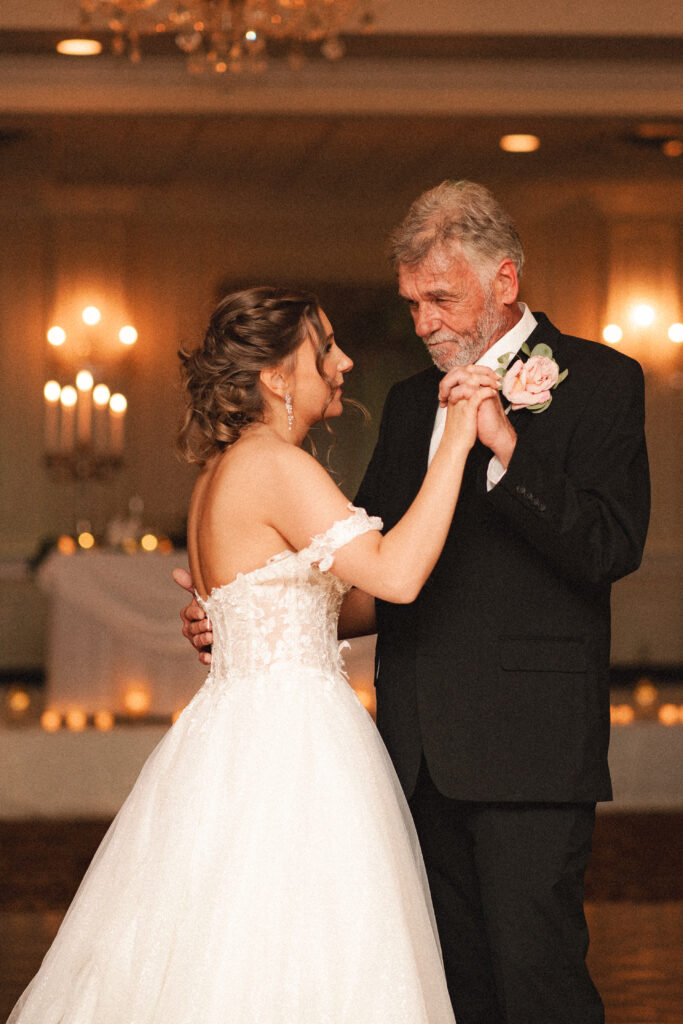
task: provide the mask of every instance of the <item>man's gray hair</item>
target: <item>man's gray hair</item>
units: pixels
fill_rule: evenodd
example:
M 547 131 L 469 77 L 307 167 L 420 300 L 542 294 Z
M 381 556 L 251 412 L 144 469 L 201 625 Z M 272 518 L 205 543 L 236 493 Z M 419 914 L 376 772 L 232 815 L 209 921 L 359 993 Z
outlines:
M 402 265 L 414 267 L 422 263 L 433 249 L 445 247 L 454 242 L 461 244 L 467 258 L 481 271 L 487 272 L 497 267 L 503 259 L 509 258 L 516 265 L 518 276 L 521 276 L 524 259 L 522 243 L 511 219 L 485 187 L 465 180 L 458 181 L 446 180 L 434 188 L 422 194 L 412 205 L 405 219 L 393 233 L 390 239 L 390 255 L 396 271 Z

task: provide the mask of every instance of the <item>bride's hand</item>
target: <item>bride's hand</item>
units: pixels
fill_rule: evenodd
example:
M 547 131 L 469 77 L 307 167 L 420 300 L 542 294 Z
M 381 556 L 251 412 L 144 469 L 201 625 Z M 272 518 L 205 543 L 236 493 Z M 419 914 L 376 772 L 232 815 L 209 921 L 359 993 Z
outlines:
M 497 387 L 481 384 L 472 389 L 468 397 L 463 397 L 461 389 L 455 388 L 448 394 L 447 403 L 446 425 L 444 431 L 444 439 L 451 440 L 457 444 L 464 445 L 468 450 L 472 448 L 477 437 L 477 421 L 478 409 L 483 402 L 496 397 L 498 392 Z

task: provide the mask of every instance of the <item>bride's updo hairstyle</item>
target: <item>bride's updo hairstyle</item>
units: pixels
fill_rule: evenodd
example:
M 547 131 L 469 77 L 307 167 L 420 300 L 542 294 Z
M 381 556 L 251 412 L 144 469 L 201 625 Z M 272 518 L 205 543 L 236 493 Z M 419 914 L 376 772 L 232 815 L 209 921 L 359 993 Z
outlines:
M 282 365 L 288 371 L 293 368 L 296 351 L 309 334 L 312 338 L 316 351 L 316 364 L 321 377 L 326 344 L 317 298 L 311 293 L 264 286 L 232 293 L 223 298 L 212 315 L 203 343 L 193 351 L 180 350 L 181 376 L 186 395 L 186 410 L 177 441 L 178 449 L 186 460 L 202 465 L 211 457 L 236 441 L 245 427 L 264 418 L 264 402 L 258 378 L 262 370 Z

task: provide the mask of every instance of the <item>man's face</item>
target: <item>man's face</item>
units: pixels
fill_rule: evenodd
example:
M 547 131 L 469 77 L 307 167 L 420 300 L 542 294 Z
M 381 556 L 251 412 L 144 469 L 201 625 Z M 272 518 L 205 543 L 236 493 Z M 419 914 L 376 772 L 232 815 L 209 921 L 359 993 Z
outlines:
M 436 366 L 443 371 L 473 363 L 510 328 L 510 315 L 503 302 L 497 299 L 494 284 L 482 285 L 479 275 L 459 249 L 453 247 L 448 250 L 440 249 L 429 254 L 423 263 L 415 267 L 400 266 L 398 275 L 399 293 L 408 302 L 417 334 L 424 342 Z

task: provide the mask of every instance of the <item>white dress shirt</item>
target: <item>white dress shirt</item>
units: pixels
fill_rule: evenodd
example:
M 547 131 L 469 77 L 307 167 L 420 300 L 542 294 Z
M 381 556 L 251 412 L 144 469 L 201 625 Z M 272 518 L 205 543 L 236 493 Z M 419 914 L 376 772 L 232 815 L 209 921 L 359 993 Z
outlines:
M 526 304 L 520 302 L 519 306 L 522 311 L 522 318 L 478 359 L 475 365 L 487 367 L 494 370 L 499 368 L 498 358 L 509 353 L 511 361 L 536 327 L 537 321 Z M 430 464 L 440 443 L 445 427 L 447 409 L 439 407 L 436 414 L 429 451 L 428 464 Z M 487 489 L 490 490 L 505 475 L 505 470 L 495 454 L 490 460 L 487 471 Z

